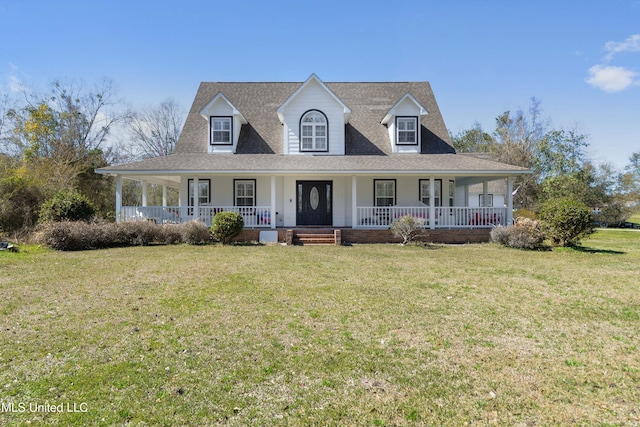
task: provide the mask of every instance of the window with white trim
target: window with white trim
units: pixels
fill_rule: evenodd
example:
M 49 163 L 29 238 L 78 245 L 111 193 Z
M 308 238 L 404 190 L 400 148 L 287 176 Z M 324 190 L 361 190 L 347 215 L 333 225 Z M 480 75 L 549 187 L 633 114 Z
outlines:
M 479 206 L 482 207 L 493 207 L 493 195 L 491 194 L 487 194 L 485 199 L 484 194 L 480 194 L 479 197 Z
M 430 206 L 430 179 L 419 179 L 420 198 L 419 200 L 426 205 Z M 436 207 L 441 206 L 441 200 L 442 180 L 434 180 L 434 204 Z
M 417 117 L 396 117 L 396 145 L 418 145 L 417 130 Z
M 234 180 L 234 200 L 235 206 L 256 206 L 256 180 Z
M 207 205 L 210 204 L 210 179 L 205 179 L 203 180 L 198 180 L 198 202 L 199 206 Z M 189 206 L 194 206 L 194 182 L 193 178 L 188 180 L 189 194 Z
M 316 110 L 312 110 L 304 114 L 301 120 L 300 125 L 301 140 L 300 149 L 302 151 L 328 151 L 328 125 L 327 120 L 324 114 Z
M 374 206 L 392 206 L 396 204 L 396 180 L 374 180 Z
M 212 145 L 228 145 L 232 144 L 232 117 L 219 117 L 211 116 L 210 119 L 210 125 L 211 133 L 210 140 Z

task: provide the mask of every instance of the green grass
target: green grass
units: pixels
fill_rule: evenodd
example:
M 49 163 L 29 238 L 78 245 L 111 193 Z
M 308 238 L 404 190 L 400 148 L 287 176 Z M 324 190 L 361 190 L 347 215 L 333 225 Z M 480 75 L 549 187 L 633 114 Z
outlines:
M 28 248 L 17 253 L 0 253 L 0 396 L 3 406 L 0 424 L 65 425 L 454 425 L 637 425 L 640 421 L 640 292 L 640 232 L 633 230 L 600 230 L 580 248 L 537 252 L 514 250 L 491 245 L 428 246 L 362 245 L 347 247 L 219 246 L 155 246 L 66 253 Z M 29 404 L 71 405 L 88 412 L 30 412 Z M 27 405 L 24 412 L 8 412 L 8 403 Z
M 627 221 L 632 223 L 639 224 L 640 224 L 640 214 L 635 214 L 631 216 Z

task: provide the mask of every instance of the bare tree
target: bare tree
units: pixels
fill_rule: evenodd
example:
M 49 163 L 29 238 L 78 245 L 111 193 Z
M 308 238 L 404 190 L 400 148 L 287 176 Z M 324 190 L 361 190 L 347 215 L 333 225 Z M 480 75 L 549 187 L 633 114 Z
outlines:
M 549 121 L 541 118 L 540 101 L 533 97 L 528 112 L 519 110 L 512 114 L 508 111 L 499 116 L 496 120 L 496 128 L 494 135 L 496 141 L 497 155 L 498 160 L 505 163 L 533 169 L 535 156 L 540 142 L 544 137 L 549 126 Z M 537 199 L 538 186 L 537 176 L 527 175 L 516 178 L 514 184 L 518 190 L 514 200 L 515 206 L 530 208 L 534 206 Z
M 115 99 L 112 81 L 105 80 L 88 89 L 81 83 L 64 83 L 60 81 L 53 81 L 49 94 L 24 93 L 25 102 L 21 107 L 10 109 L 5 116 L 12 131 L 5 133 L 7 144 L 11 146 L 26 159 L 46 159 L 59 166 L 68 166 L 84 160 L 95 150 L 103 150 L 105 141 L 114 126 L 128 117 L 128 112 L 115 112 L 113 108 L 120 102 Z
M 43 200 L 62 190 L 80 190 L 98 206 L 103 205 L 104 196 L 109 189 L 109 178 L 95 173 L 93 169 L 107 165 L 110 151 L 107 141 L 114 127 L 128 117 L 128 111 L 122 111 L 111 81 L 105 80 L 89 87 L 80 82 L 53 82 L 49 92 L 39 93 L 25 88 L 21 97 L 0 102 L 0 151 L 16 160 L 4 174 L 16 178 L 7 180 L 13 186 L 0 192 L 0 204 L 8 207 L 7 197 L 13 194 L 32 195 L 31 188 L 38 189 L 38 197 L 24 197 L 12 199 L 12 212 L 37 212 Z M 31 220 L 23 223 L 32 223 L 38 217 L 30 214 Z
M 160 156 L 165 156 L 173 153 L 180 134 L 185 117 L 184 111 L 178 103 L 172 99 L 167 99 L 157 106 L 146 108 L 140 112 L 133 115 L 132 119 L 129 126 L 129 134 L 133 143 L 132 150 L 135 157 L 142 158 L 146 158 Z

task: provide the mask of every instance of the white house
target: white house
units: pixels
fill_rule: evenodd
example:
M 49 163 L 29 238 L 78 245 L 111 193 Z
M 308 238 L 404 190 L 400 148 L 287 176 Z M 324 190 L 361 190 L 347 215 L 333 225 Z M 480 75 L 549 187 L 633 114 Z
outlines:
M 491 226 L 511 223 L 513 177 L 529 173 L 527 169 L 471 156 L 456 154 L 429 83 L 425 82 L 326 83 L 314 74 L 302 83 L 251 82 L 239 83 L 227 82 L 201 83 L 173 155 L 97 169 L 98 173 L 116 176 L 116 217 L 121 221 L 145 219 L 161 223 L 180 222 L 196 219 L 209 223 L 218 211 L 237 211 L 243 215 L 246 229 L 298 230 L 307 227 L 341 230 L 355 241 L 367 241 L 366 231 L 387 230 L 394 219 L 407 214 L 424 219 L 426 228 L 438 235 L 438 240 L 455 240 L 456 230 L 483 230 L 478 234 L 486 237 Z M 121 206 L 123 178 L 150 183 L 179 189 L 179 206 L 147 206 L 144 193 L 141 206 Z M 469 204 L 469 186 L 499 179 L 506 181 L 507 198 L 504 204 L 484 207 Z

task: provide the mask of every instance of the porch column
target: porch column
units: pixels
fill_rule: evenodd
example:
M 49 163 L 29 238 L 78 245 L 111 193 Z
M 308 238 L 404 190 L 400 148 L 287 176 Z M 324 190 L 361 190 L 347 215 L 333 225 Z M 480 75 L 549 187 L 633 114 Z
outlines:
M 506 221 L 507 219 L 506 225 L 508 226 L 513 224 L 513 177 L 509 176 L 507 179 L 507 206 Z
M 435 177 L 430 175 L 429 182 L 429 229 L 435 229 L 435 217 L 436 219 L 435 212 Z M 441 197 L 442 200 L 442 194 Z
M 198 220 L 199 218 L 199 183 L 198 178 L 197 176 L 193 178 L 193 214 L 194 220 Z
M 277 224 L 276 205 L 276 178 L 275 176 L 271 176 L 271 211 L 270 216 L 271 220 L 271 229 L 276 229 Z
M 115 180 L 116 186 L 116 198 L 115 202 L 116 206 L 115 207 L 116 211 L 115 212 L 116 222 L 120 222 L 122 218 L 121 219 L 122 201 L 122 177 L 121 175 L 117 175 Z
M 464 186 L 464 201 L 465 199 L 464 205 L 465 207 L 469 207 L 469 185 L 467 184 L 465 185 Z
M 147 206 L 147 196 L 148 184 L 146 181 L 142 181 L 142 206 L 145 207 Z
M 168 186 L 164 185 L 162 187 L 162 206 L 165 207 L 167 206 L 167 187 Z
M 488 183 L 485 179 L 483 182 L 483 202 L 481 207 L 487 207 L 488 191 Z
M 357 178 L 356 176 L 352 176 L 352 190 L 351 194 L 352 210 L 352 228 L 358 228 L 358 223 L 357 200 Z

